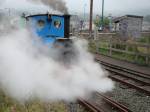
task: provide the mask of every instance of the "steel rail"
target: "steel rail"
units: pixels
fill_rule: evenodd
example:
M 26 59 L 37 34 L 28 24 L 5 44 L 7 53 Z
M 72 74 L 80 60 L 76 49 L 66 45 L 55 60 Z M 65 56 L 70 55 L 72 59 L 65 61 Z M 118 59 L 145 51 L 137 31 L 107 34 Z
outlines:
M 126 85 L 141 91 L 142 92 L 143 92 L 150 96 L 150 91 L 147 90 L 141 87 L 134 84 L 128 82 L 120 79 L 121 78 L 117 78 L 113 76 L 109 76 L 110 78 L 114 80 L 122 83 Z M 150 86 L 150 83 L 143 81 L 137 79 L 123 74 L 120 72 L 114 69 L 113 70 L 109 68 L 105 69 L 107 70 L 115 73 L 115 75 L 123 76 L 123 77 L 131 79 L 137 82 L 141 82 L 139 83 L 146 84 L 141 86 Z
M 132 69 L 129 69 L 115 65 L 108 63 L 100 61 L 100 63 L 105 66 L 106 66 L 119 70 L 123 71 L 127 73 L 135 75 L 141 77 L 148 79 L 150 79 L 150 75 L 140 72 L 131 70 Z
M 96 94 L 104 99 L 104 100 L 112 105 L 117 108 L 122 112 L 133 112 L 125 106 L 121 104 L 120 104 L 117 102 L 104 95 L 103 95 L 98 92 L 96 92 Z
M 133 77 L 126 75 L 124 75 L 126 74 L 122 72 L 114 69 L 108 68 L 105 67 L 105 69 L 112 73 L 114 73 L 114 75 L 116 75 L 124 77 L 137 82 L 143 84 L 147 86 L 150 86 L 150 83 L 148 82 L 143 81 Z
M 83 105 L 84 107 L 92 112 L 105 112 L 105 111 L 101 109 L 87 101 L 82 99 L 78 99 L 79 104 Z
M 106 62 L 102 61 L 99 59 L 100 57 L 99 58 L 97 54 L 95 57 L 96 62 L 97 61 L 98 61 L 103 65 L 111 67 L 125 72 L 131 74 L 137 75 L 137 76 L 145 78 L 150 79 L 150 74 L 145 73 L 137 71 L 123 67 L 119 66 Z
M 118 82 L 120 82 L 128 86 L 136 89 L 141 91 L 142 92 L 143 92 L 150 96 L 150 91 L 147 90 L 139 86 L 137 86 L 128 82 L 122 80 L 113 76 L 110 76 L 108 77 Z
M 100 94 L 101 93 L 96 92 L 97 95 L 101 97 L 110 105 L 117 109 L 121 112 L 133 112 L 125 106 L 121 104 L 120 104 L 113 100 L 104 95 Z M 92 112 L 107 112 L 105 111 L 101 108 L 100 107 L 99 105 L 98 107 L 88 101 L 84 100 L 80 98 L 81 99 L 78 99 L 79 104 L 84 106 L 84 107 Z

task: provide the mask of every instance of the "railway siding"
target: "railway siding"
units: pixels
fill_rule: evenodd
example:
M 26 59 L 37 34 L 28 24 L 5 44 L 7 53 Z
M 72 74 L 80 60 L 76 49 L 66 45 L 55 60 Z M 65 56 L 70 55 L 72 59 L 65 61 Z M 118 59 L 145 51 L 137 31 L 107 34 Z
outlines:
M 115 89 L 110 93 L 108 94 L 109 98 L 110 98 L 122 105 L 127 107 L 127 109 L 130 109 L 126 112 L 130 111 L 137 112 L 149 112 L 150 110 L 150 74 L 143 71 L 136 71 L 136 70 L 131 68 L 131 69 L 114 64 L 102 61 L 101 60 L 99 56 L 97 56 L 95 60 L 102 64 L 102 67 L 110 72 L 110 73 L 109 77 L 113 79 L 116 83 Z M 117 112 L 113 110 L 112 112 Z M 121 112 L 124 110 L 120 110 Z

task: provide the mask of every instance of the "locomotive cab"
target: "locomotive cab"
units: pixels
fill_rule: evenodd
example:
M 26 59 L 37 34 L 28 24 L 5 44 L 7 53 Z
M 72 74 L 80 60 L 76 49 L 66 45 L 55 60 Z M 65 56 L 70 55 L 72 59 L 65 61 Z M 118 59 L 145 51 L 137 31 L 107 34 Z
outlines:
M 59 58 L 66 61 L 67 59 L 70 62 L 71 59 L 75 53 L 74 52 L 73 43 L 71 39 L 69 38 L 70 28 L 70 15 L 63 15 L 45 14 L 41 14 L 37 15 L 31 15 L 26 17 L 27 22 L 32 30 L 34 34 L 36 34 L 45 45 L 50 45 L 48 46 L 53 47 L 57 49 L 58 52 L 59 50 Z M 59 60 L 58 58 L 57 60 Z
M 70 15 L 62 15 L 46 14 L 39 14 L 37 15 L 31 15 L 26 17 L 27 22 L 28 22 L 31 27 L 33 31 L 33 33 L 34 33 L 41 39 L 43 43 L 47 44 L 51 44 L 56 43 L 54 42 L 60 39 L 63 40 L 63 38 L 65 42 L 66 39 L 69 39 L 70 19 Z

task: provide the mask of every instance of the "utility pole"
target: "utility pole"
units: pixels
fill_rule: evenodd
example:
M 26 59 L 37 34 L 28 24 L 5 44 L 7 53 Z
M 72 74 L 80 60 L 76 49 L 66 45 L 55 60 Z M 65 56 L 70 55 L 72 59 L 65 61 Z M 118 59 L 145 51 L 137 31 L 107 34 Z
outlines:
M 84 23 L 86 20 L 86 8 L 87 4 L 84 4 Z
M 89 34 L 91 38 L 92 36 L 92 27 L 93 15 L 93 0 L 90 0 L 90 16 L 89 29 Z
M 104 25 L 104 0 L 102 0 L 102 19 L 101 17 L 102 22 L 101 20 L 102 24 L 101 27 L 103 31 Z

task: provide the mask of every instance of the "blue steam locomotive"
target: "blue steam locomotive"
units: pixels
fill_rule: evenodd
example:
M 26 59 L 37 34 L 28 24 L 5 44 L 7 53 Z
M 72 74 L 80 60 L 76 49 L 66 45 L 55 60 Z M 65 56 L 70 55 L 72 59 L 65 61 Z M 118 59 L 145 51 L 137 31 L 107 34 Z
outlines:
M 70 27 L 69 29 L 70 23 L 70 15 L 62 15 L 46 14 L 39 14 L 37 15 L 31 15 L 26 17 L 27 22 L 28 22 L 34 31 L 41 39 L 45 44 L 52 44 L 58 41 L 62 42 L 61 41 L 65 42 L 65 41 L 69 40 L 69 31 Z
M 45 14 L 40 14 L 36 15 L 32 15 L 25 17 L 27 21 L 27 22 L 33 31 L 40 39 L 45 45 L 49 45 L 51 47 L 57 48 L 57 51 L 59 51 L 59 59 L 55 59 L 57 60 L 61 59 L 62 62 L 62 59 L 65 63 L 67 62 L 71 62 L 72 59 L 75 55 L 75 51 L 73 47 L 73 43 L 69 36 L 70 32 L 70 15 L 63 15 Z

